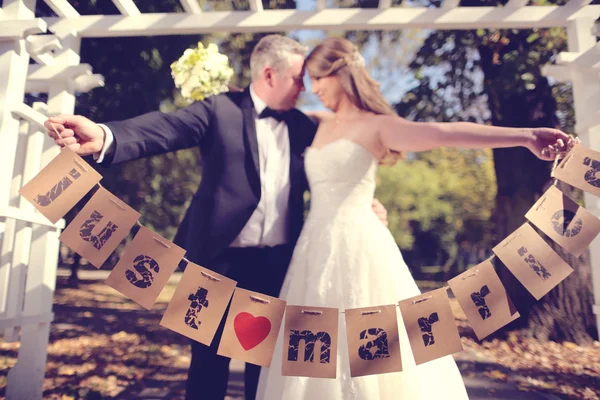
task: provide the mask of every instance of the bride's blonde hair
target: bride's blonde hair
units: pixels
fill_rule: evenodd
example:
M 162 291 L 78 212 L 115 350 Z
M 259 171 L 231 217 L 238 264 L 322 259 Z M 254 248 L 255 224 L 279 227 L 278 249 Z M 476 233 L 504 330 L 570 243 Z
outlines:
M 377 114 L 390 115 L 396 115 L 393 109 L 384 98 L 379 88 L 379 83 L 370 76 L 365 67 L 365 62 L 355 45 L 345 38 L 327 38 L 311 51 L 307 57 L 305 63 L 306 68 L 311 76 L 319 78 L 335 75 L 339 76 L 344 90 L 350 101 L 360 109 Z M 383 158 L 382 164 L 393 164 L 399 159 L 403 158 L 403 153 L 388 149 L 387 155 Z

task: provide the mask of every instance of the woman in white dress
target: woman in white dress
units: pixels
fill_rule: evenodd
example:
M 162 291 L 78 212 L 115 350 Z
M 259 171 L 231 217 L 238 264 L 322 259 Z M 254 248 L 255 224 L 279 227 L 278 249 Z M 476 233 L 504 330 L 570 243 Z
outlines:
M 551 161 L 555 152 L 571 145 L 571 137 L 556 129 L 522 129 L 495 127 L 468 123 L 421 123 L 408 121 L 397 116 L 383 98 L 376 83 L 364 68 L 364 61 L 352 43 L 342 38 L 328 38 L 310 53 L 305 64 L 312 81 L 312 90 L 332 113 L 318 115 L 320 122 L 314 141 L 305 154 L 305 167 L 311 190 L 311 208 L 294 253 L 280 296 L 290 305 L 333 307 L 344 309 L 391 304 L 421 294 L 389 231 L 373 213 L 371 206 L 375 188 L 375 177 L 379 165 L 393 162 L 405 152 L 426 151 L 437 147 L 484 148 L 525 146 L 540 158 Z M 460 373 L 452 357 L 448 356 L 415 366 L 407 335 L 398 311 L 400 340 L 403 368 L 402 372 L 350 378 L 344 317 L 340 313 L 336 379 L 281 376 L 281 368 L 284 333 L 281 329 L 270 368 L 262 368 L 258 390 L 258 398 L 268 400 L 311 400 L 316 399 L 339 400 L 408 400 L 467 399 L 467 393 Z

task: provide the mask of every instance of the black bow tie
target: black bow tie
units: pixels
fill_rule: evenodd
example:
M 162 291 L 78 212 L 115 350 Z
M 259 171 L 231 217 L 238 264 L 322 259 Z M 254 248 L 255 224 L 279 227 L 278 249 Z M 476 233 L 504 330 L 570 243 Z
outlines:
M 258 116 L 259 119 L 271 117 L 280 122 L 284 120 L 286 116 L 287 112 L 274 110 L 268 107 L 265 107 L 264 109 Z

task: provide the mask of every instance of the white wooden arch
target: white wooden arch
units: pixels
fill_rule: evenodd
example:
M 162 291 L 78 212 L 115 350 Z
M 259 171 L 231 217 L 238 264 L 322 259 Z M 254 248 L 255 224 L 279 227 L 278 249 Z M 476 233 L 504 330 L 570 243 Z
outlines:
M 586 146 L 600 150 L 600 47 L 595 43 L 600 29 L 594 22 L 600 15 L 600 5 L 590 5 L 591 0 L 571 0 L 565 6 L 528 6 L 528 0 L 510 0 L 504 7 L 459 7 L 459 0 L 443 0 L 441 8 L 391 7 L 391 0 L 380 0 L 378 9 L 327 9 L 324 0 L 317 0 L 316 10 L 265 10 L 261 0 L 249 0 L 250 9 L 246 11 L 203 11 L 196 0 L 180 0 L 184 13 L 141 13 L 133 0 L 112 0 L 122 15 L 81 15 L 65 0 L 43 0 L 58 17 L 40 18 L 35 15 L 36 0 L 3 0 L 0 15 L 0 324 L 5 341 L 21 341 L 17 364 L 8 373 L 7 399 L 41 399 L 45 368 L 59 245 L 58 235 L 65 222 L 53 226 L 16 192 L 57 154 L 57 148 L 43 133 L 43 122 L 48 114 L 73 113 L 76 93 L 88 91 L 103 84 L 103 77 L 92 73 L 91 65 L 80 64 L 79 49 L 82 37 L 101 37 L 197 34 L 222 31 L 231 32 L 265 32 L 307 29 L 322 30 L 394 30 L 406 28 L 453 29 L 502 28 L 527 29 L 559 26 L 568 28 L 568 51 L 560 54 L 557 65 L 545 66 L 543 72 L 559 80 L 572 82 L 578 135 Z M 590 246 L 595 300 L 594 310 L 600 328 L 600 238 Z M 27 92 L 48 92 L 48 104 L 37 103 L 30 107 L 22 103 Z M 600 217 L 600 199 L 585 193 L 585 207 Z

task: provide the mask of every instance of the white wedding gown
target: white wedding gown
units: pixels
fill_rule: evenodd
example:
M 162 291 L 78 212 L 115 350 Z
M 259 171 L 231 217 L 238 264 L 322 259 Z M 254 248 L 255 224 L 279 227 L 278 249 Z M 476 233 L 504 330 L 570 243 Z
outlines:
M 339 139 L 321 148 L 308 148 L 305 154 L 305 167 L 311 190 L 311 209 L 297 244 L 280 296 L 290 305 L 336 307 L 340 309 L 396 304 L 401 300 L 421 294 L 390 232 L 378 219 L 372 210 L 378 163 L 371 153 L 359 144 L 347 139 Z M 334 400 L 440 400 L 468 399 L 461 375 L 452 357 L 448 356 L 416 366 L 400 313 L 397 307 L 401 353 L 403 368 L 401 372 L 350 378 L 344 313 L 339 316 L 337 379 L 281 376 L 284 325 L 281 328 L 270 368 L 261 368 L 257 399 L 272 400 L 315 400 L 319 399 Z

